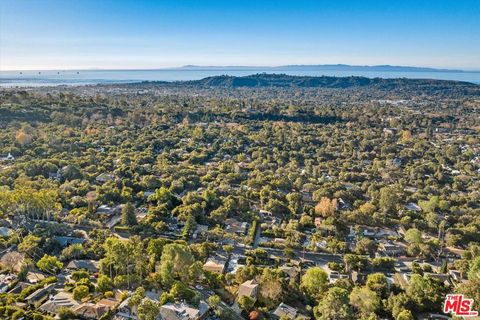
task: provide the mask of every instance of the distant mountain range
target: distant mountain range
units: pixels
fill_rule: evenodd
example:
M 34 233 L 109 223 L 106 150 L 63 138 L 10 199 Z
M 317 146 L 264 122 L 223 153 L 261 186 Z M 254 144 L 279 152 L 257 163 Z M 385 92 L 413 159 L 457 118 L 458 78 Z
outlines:
M 479 72 L 477 71 L 469 71 L 453 69 L 442 69 L 423 67 L 402 66 L 384 65 L 363 66 L 359 65 L 335 64 L 323 64 L 321 65 L 299 65 L 269 66 L 206 66 L 188 65 L 176 68 L 168 68 L 172 70 L 246 70 L 244 71 L 253 70 L 280 71 L 289 71 L 293 70 L 298 71 L 364 71 L 387 72 L 456 72 L 454 73 L 463 72 Z

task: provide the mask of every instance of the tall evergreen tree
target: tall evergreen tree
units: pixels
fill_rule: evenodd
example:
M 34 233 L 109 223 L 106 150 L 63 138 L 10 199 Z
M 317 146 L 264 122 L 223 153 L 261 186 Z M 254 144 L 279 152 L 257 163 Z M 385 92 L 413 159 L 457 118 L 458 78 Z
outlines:
M 122 208 L 121 221 L 122 225 L 128 226 L 132 226 L 137 224 L 137 221 L 135 213 L 135 208 L 132 203 L 128 203 Z

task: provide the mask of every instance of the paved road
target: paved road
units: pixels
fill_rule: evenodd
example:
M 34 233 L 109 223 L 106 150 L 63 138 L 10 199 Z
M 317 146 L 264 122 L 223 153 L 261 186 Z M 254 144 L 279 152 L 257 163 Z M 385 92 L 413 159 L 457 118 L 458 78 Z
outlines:
M 326 253 L 310 252 L 305 251 L 305 254 L 302 250 L 298 249 L 293 252 L 295 252 L 296 258 L 300 258 L 306 260 L 311 261 L 318 265 L 323 265 L 329 262 L 335 262 L 340 263 L 344 261 L 341 255 L 335 254 Z M 261 249 L 265 250 L 268 254 L 284 258 L 284 254 L 282 249 L 261 247 Z M 233 253 L 238 254 L 245 254 L 246 249 L 251 251 L 252 247 L 242 246 L 238 245 L 234 247 Z
M 294 251 L 297 259 L 298 258 L 310 261 L 318 265 L 324 265 L 331 261 L 339 263 L 343 261 L 342 255 L 325 253 L 312 252 L 304 251 L 300 249 L 295 249 Z M 233 253 L 240 254 L 244 255 L 246 250 L 250 250 L 257 247 L 258 245 L 255 240 L 254 246 L 246 246 L 242 244 L 237 243 L 233 244 L 234 248 Z M 68 225 L 74 229 L 78 230 L 89 231 L 98 228 L 94 226 L 73 224 L 64 222 L 59 224 L 65 224 Z M 282 249 L 262 247 L 259 247 L 271 255 L 277 256 L 283 258 L 284 258 L 284 254 Z M 127 231 L 119 231 L 111 230 L 113 234 L 122 239 L 127 239 L 131 234 Z M 258 224 L 256 235 L 256 239 L 260 237 L 261 232 L 260 228 L 260 224 Z M 174 240 L 177 238 L 169 235 L 161 235 L 158 237 L 168 238 Z M 60 223 L 52 221 L 40 221 L 46 223 L 58 224 Z
M 255 231 L 255 235 L 253 243 L 253 248 L 257 248 L 259 244 L 261 236 L 261 225 L 260 221 L 258 222 L 257 223 L 256 229 Z

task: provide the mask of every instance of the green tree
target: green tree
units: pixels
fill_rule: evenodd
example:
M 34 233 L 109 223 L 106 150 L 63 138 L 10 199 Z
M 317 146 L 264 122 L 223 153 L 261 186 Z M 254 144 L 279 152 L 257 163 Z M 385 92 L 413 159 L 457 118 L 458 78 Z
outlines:
M 480 279 L 480 256 L 477 256 L 477 257 L 472 260 L 474 261 L 471 261 L 470 266 L 468 273 L 468 278 L 469 280 Z
M 355 253 L 359 254 L 360 255 L 367 255 L 367 253 L 370 257 L 374 256 L 378 246 L 377 246 L 376 242 L 368 238 L 364 237 L 358 239 L 355 246 Z
M 170 207 L 172 206 L 173 195 L 170 190 L 164 187 L 160 187 L 162 188 L 157 189 L 154 194 L 150 196 L 150 200 L 156 201 L 160 204 L 167 204 L 169 208 Z
M 128 304 L 130 308 L 134 308 L 138 307 L 141 303 L 145 296 L 145 289 L 142 287 L 138 287 L 132 294 L 128 302 Z
M 131 248 L 134 267 L 134 273 L 142 278 L 146 277 L 148 269 L 148 262 L 145 257 L 144 243 L 138 234 L 134 236 L 130 237 L 128 242 Z
M 188 269 L 188 282 L 192 284 L 200 280 L 204 273 L 203 272 L 203 264 L 199 261 L 195 261 Z
M 172 295 L 175 300 L 185 300 L 190 303 L 191 302 L 195 299 L 197 295 L 195 291 L 189 288 L 185 283 L 178 281 L 177 280 L 171 288 L 169 292 Z
M 196 221 L 193 215 L 189 214 L 185 222 L 184 227 L 182 231 L 182 236 L 183 238 L 187 238 L 195 229 L 197 225 Z
M 138 320 L 153 320 L 157 319 L 158 313 L 159 315 L 160 308 L 159 304 L 149 299 L 145 299 L 139 307 L 138 306 L 137 312 L 138 316 Z
M 69 308 L 65 307 L 60 307 L 56 309 L 56 313 L 59 319 L 62 320 L 74 320 L 78 318 L 76 314 Z M 42 318 L 43 320 L 43 317 Z
M 399 201 L 399 198 L 397 193 L 397 189 L 393 187 L 385 187 L 381 189 L 380 190 L 380 198 L 379 203 L 380 207 L 384 212 L 389 213 L 394 213 Z
M 82 174 L 80 169 L 75 165 L 68 165 L 67 167 L 63 169 L 62 176 L 65 180 L 71 180 L 80 179 L 82 178 Z
M 208 301 L 208 304 L 212 309 L 217 310 L 217 309 L 221 302 L 221 298 L 217 295 L 213 295 L 209 297 L 207 303 Z
M 23 238 L 23 240 L 18 246 L 19 251 L 31 257 L 34 255 L 39 255 L 42 251 L 39 246 L 41 242 L 41 238 L 36 236 L 32 234 L 29 234 Z
M 321 299 L 319 303 L 314 309 L 315 318 L 319 320 L 347 320 L 352 319 L 353 316 L 351 308 L 349 304 L 349 295 L 347 290 L 341 288 L 335 287 L 331 287 L 327 292 L 325 296 Z
M 328 277 L 327 273 L 318 267 L 312 267 L 307 270 L 301 279 L 301 283 L 300 288 L 309 296 L 313 298 L 319 298 L 321 294 L 325 291 L 328 285 Z
M 346 270 L 350 270 L 363 271 L 367 266 L 368 261 L 366 257 L 358 255 L 352 254 L 345 254 L 343 258 L 345 265 Z
M 194 258 L 190 251 L 188 247 L 182 244 L 175 243 L 171 243 L 164 246 L 159 266 L 159 271 L 162 283 L 168 287 L 172 285 L 175 278 L 179 278 L 185 281 L 188 281 L 189 274 L 184 270 L 188 270 L 194 262 Z
M 223 245 L 222 248 L 227 254 L 231 254 L 234 249 L 234 246 L 230 245 Z
M 112 279 L 105 275 L 100 275 L 97 281 L 98 290 L 103 293 L 110 291 L 113 289 L 113 284 Z
M 137 224 L 137 220 L 135 212 L 135 208 L 132 203 L 128 203 L 123 206 L 121 214 L 121 221 L 122 225 L 128 226 L 132 226 Z
M 251 297 L 244 295 L 238 299 L 238 303 L 241 309 L 248 313 L 249 312 L 253 309 L 255 302 Z
M 463 294 L 467 297 L 474 300 L 474 310 L 479 310 L 480 308 L 480 277 L 475 277 L 458 285 L 457 289 L 456 287 L 456 292 L 459 293 Z
M 73 259 L 78 259 L 83 256 L 85 255 L 85 249 L 83 245 L 84 244 L 77 243 L 76 244 L 72 244 L 62 250 L 62 255 L 61 253 L 62 258 L 66 260 Z
M 419 205 L 425 213 L 426 212 L 434 212 L 439 205 L 439 201 L 440 201 L 438 196 L 433 196 L 427 201 L 419 201 Z
M 413 320 L 415 319 L 411 311 L 409 310 L 405 310 L 404 308 L 395 318 L 395 320 Z
M 37 263 L 37 267 L 41 270 L 45 272 L 52 273 L 57 273 L 62 269 L 63 265 L 56 257 L 45 254 Z
M 88 271 L 84 270 L 77 270 L 72 272 L 71 277 L 74 281 L 78 281 L 82 279 L 89 279 L 90 275 L 90 274 Z
M 75 287 L 73 290 L 73 298 L 76 300 L 81 300 L 86 297 L 87 297 L 89 293 L 89 289 L 88 286 L 84 285 L 82 285 Z
M 149 240 L 146 250 L 146 254 L 147 253 L 150 270 L 153 271 L 157 262 L 160 261 L 164 246 L 168 243 L 168 239 L 158 238 L 154 238 Z
M 284 247 L 283 253 L 285 257 L 285 258 L 289 259 L 293 259 L 295 256 L 295 252 L 292 248 L 286 247 L 285 249 Z
M 110 237 L 105 240 L 103 247 L 105 251 L 105 256 L 101 261 L 100 269 L 102 273 L 110 275 L 110 278 L 116 278 L 117 275 L 126 275 L 126 277 L 118 278 L 126 280 L 126 285 L 130 288 L 130 280 L 133 280 L 130 276 L 132 271 L 131 267 L 135 265 L 137 259 L 142 253 L 141 249 L 135 246 L 135 241 L 119 239 L 115 237 Z
M 272 308 L 281 297 L 283 292 L 283 287 L 281 275 L 282 275 L 282 271 L 280 270 L 265 268 L 259 280 L 259 286 L 260 288 L 259 293 L 259 297 L 262 303 Z
M 358 310 L 362 316 L 369 316 L 375 313 L 375 311 L 379 309 L 381 302 L 380 297 L 373 291 L 366 287 L 355 287 L 350 294 L 349 298 L 350 304 Z
M 405 237 L 404 235 L 405 240 L 411 244 L 418 245 L 421 243 L 422 239 L 422 232 L 415 228 L 411 228 L 405 232 Z
M 418 274 L 412 274 L 409 285 L 407 288 L 406 292 L 411 301 L 415 304 L 416 309 L 421 312 L 426 311 L 435 311 L 440 310 L 443 301 L 446 293 L 446 289 L 438 280 L 427 277 L 423 277 Z
M 382 298 L 387 298 L 389 291 L 389 284 L 386 277 L 383 273 L 374 273 L 367 276 L 366 287 L 371 290 L 377 293 L 378 296 Z
M 387 306 L 388 310 L 392 313 L 393 318 L 395 318 L 404 310 L 412 310 L 413 308 L 413 303 L 407 295 L 403 292 L 395 295 L 391 294 L 388 298 L 386 307 Z

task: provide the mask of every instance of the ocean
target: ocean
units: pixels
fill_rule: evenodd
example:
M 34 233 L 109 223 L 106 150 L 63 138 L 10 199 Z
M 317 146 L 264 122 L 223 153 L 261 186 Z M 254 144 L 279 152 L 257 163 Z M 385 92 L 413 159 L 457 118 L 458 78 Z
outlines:
M 417 72 L 411 71 L 407 72 L 387 71 L 366 71 L 324 70 L 310 71 L 290 69 L 286 70 L 276 69 L 231 69 L 227 68 L 223 69 L 214 68 L 212 69 L 168 69 L 146 70 L 101 70 L 29 71 L 0 71 L 0 87 L 27 87 L 46 86 L 69 85 L 88 85 L 122 83 L 129 83 L 145 81 L 171 81 L 196 80 L 211 76 L 223 75 L 240 76 L 244 76 L 259 73 L 282 73 L 290 75 L 307 76 L 337 76 L 341 77 L 352 76 L 361 76 L 371 78 L 379 77 L 382 78 L 412 78 L 450 80 L 465 81 L 480 84 L 480 72 Z

